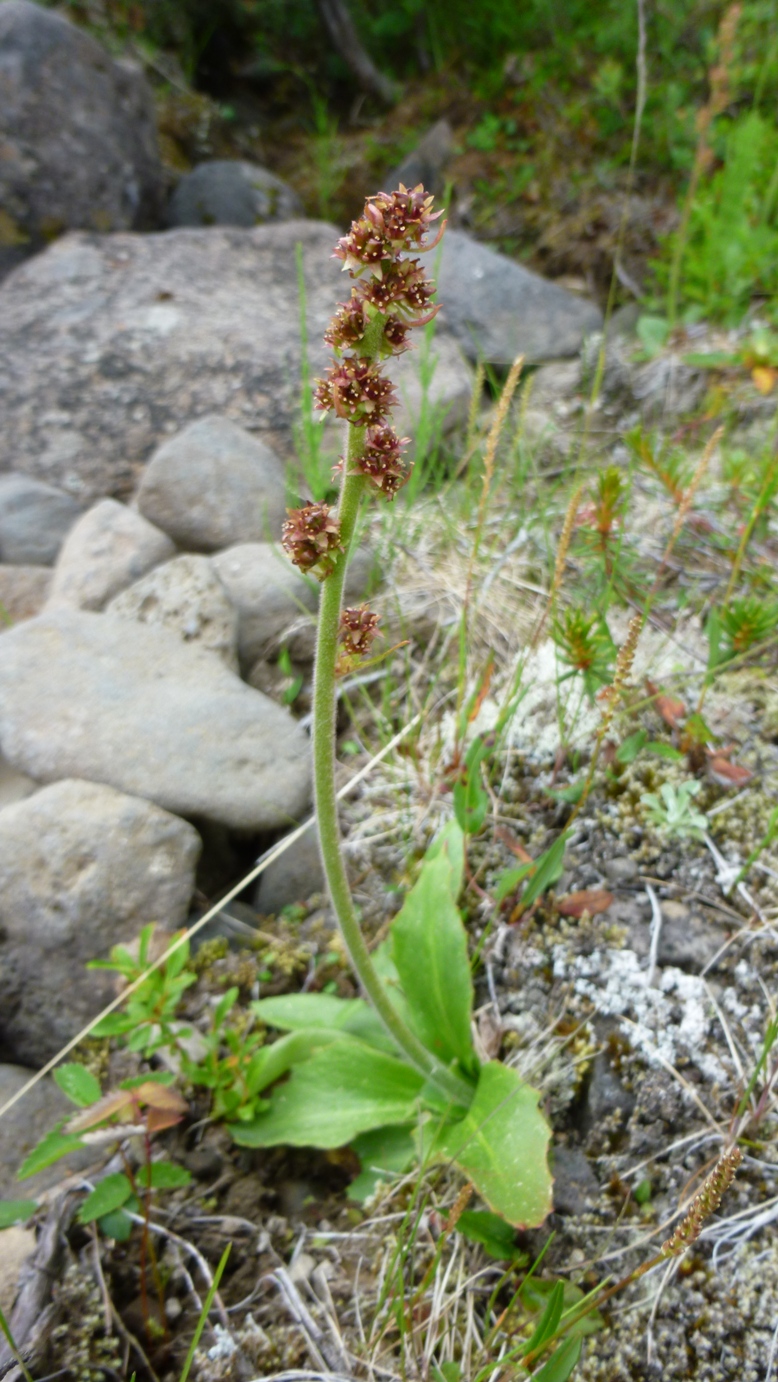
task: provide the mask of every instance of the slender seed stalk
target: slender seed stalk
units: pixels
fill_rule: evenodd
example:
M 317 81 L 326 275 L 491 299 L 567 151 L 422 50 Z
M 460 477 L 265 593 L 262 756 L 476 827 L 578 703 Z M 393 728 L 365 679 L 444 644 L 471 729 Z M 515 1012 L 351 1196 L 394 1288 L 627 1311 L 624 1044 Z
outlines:
M 336 665 L 341 604 L 349 553 L 366 478 L 354 471 L 354 463 L 361 454 L 366 428 L 350 425 L 348 448 L 338 510 L 342 548 L 332 573 L 322 583 L 320 602 L 314 683 L 312 729 L 315 805 L 322 858 L 330 894 L 349 957 L 363 989 L 395 1043 L 418 1072 L 433 1081 L 445 1098 L 457 1105 L 468 1106 L 472 1098 L 472 1087 L 437 1060 L 408 1028 L 392 1004 L 372 962 L 355 910 L 340 846 L 335 777 Z

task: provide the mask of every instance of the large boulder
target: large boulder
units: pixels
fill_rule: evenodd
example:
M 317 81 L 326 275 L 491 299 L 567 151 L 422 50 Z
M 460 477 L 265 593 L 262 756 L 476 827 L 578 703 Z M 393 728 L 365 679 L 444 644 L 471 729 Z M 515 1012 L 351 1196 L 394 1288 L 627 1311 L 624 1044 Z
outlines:
M 455 335 L 467 356 L 495 364 L 510 364 L 518 354 L 524 354 L 528 363 L 578 354 L 586 336 L 602 328 L 602 315 L 596 305 L 578 297 L 473 239 L 465 232 L 448 229 L 442 242 L 438 279 L 442 323 Z
M 226 418 L 209 416 L 195 422 L 161 445 L 155 452 L 145 470 L 136 499 L 141 513 L 183 548 L 203 552 L 215 551 L 239 543 L 280 537 L 287 501 L 283 462 L 269 447 Z
M 43 608 L 51 585 L 52 573 L 48 567 L 33 565 L 0 565 L 0 624 L 9 622 L 14 623 L 34 616 Z
M 111 499 L 103 499 L 87 511 L 73 527 L 61 549 L 53 575 L 49 598 L 50 605 L 65 605 L 98 611 L 113 597 L 148 571 L 174 554 L 175 546 L 169 537 L 135 511 Z
M 7 221 L 4 237 L 35 246 L 67 228 L 79 227 L 105 231 L 148 227 L 159 223 L 164 182 L 157 148 L 153 96 L 139 68 L 114 61 L 98 43 L 59 14 L 25 0 L 1 0 L 0 11 L 0 206 Z
M 201 555 L 183 554 L 158 567 L 115 597 L 107 607 L 107 613 L 145 624 L 160 625 L 175 632 L 182 641 L 212 652 L 234 671 L 238 672 L 238 614 L 209 559 Z
M 51 485 L 23 474 L 9 473 L 0 476 L 0 561 L 12 564 L 48 566 L 55 561 L 65 536 L 80 514 L 81 508 L 74 498 Z
M 309 739 L 288 712 L 243 683 L 210 653 L 185 645 L 174 632 L 106 615 L 62 608 L 45 612 L 0 636 L 0 748 L 11 764 L 43 783 L 73 776 L 111 785 L 187 817 L 201 817 L 244 832 L 277 829 L 301 818 L 310 800 Z
M 290 561 L 281 548 L 271 543 L 243 543 L 225 550 L 210 560 L 238 613 L 239 658 L 244 670 L 249 670 L 258 659 L 273 656 L 279 649 L 284 631 L 307 611 L 312 612 L 318 608 L 319 586 L 312 578 L 303 576 Z
M 262 166 L 239 160 L 210 160 L 199 164 L 179 181 L 171 197 L 168 209 L 168 222 L 172 227 L 225 225 L 250 227 L 268 222 L 289 220 L 305 214 L 300 198 L 289 185 Z
M 0 1040 L 23 1063 L 43 1063 L 93 1016 L 110 996 L 107 983 L 84 969 L 89 960 L 106 956 L 113 944 L 132 941 L 145 923 L 156 922 L 173 931 L 185 921 L 193 892 L 201 842 L 193 826 L 148 802 L 90 781 L 70 780 L 55 783 L 0 812 Z
M 289 463 L 294 455 L 293 434 L 299 417 L 302 350 L 295 245 L 303 245 L 309 366 L 313 377 L 324 372 L 332 358 L 321 337 L 337 305 L 351 288 L 332 252 L 338 229 L 320 222 L 292 221 L 248 230 L 221 227 L 171 231 L 163 235 L 68 235 L 11 274 L 0 288 L 0 470 L 13 466 L 70 486 L 82 484 L 86 497 L 129 495 L 161 439 L 214 412 L 248 429 Z M 437 405 L 443 384 L 466 411 L 470 374 L 456 345 L 450 341 L 450 352 L 458 363 L 458 380 L 453 377 L 451 360 L 433 376 L 427 403 Z M 398 381 L 419 370 L 418 350 L 389 364 Z

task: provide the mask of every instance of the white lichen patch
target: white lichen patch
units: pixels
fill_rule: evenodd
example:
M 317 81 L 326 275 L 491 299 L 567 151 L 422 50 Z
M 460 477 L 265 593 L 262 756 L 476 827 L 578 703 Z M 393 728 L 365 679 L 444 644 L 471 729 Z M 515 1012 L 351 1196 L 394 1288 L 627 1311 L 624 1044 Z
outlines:
M 672 967 L 662 968 L 654 984 L 650 984 L 647 964 L 630 949 L 613 950 L 595 949 L 590 954 L 571 957 L 565 946 L 555 946 L 553 952 L 555 977 L 571 980 L 577 996 L 590 1000 L 600 1015 L 622 1019 L 621 1030 L 633 1049 L 652 1064 L 677 1064 L 679 1060 L 692 1060 L 709 1081 L 728 1082 L 730 1077 L 711 1040 L 714 1016 L 704 979 Z

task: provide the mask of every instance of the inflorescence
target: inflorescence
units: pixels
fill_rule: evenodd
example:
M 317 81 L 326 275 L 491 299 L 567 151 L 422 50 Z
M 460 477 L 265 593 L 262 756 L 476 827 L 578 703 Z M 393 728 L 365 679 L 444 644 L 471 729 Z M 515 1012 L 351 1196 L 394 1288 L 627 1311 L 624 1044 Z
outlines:
M 361 219 L 354 221 L 348 234 L 339 240 L 334 253 L 355 281 L 349 301 L 340 305 L 323 337 L 338 357 L 323 379 L 317 381 L 313 402 L 319 410 L 330 410 L 363 433 L 337 468 L 364 476 L 381 497 L 391 501 L 408 479 L 411 467 L 403 454 L 409 438 L 400 438 L 386 419 L 398 401 L 391 382 L 381 371 L 380 361 L 407 350 L 409 329 L 429 323 L 439 308 L 431 303 L 435 290 L 417 258 L 407 258 L 408 252 L 430 250 L 440 241 L 446 222 L 432 241 L 426 238 L 441 213 L 432 213 L 433 200 L 420 185 L 408 191 L 401 183 L 397 191 L 367 198 Z M 289 509 L 281 543 L 295 565 L 323 581 L 333 572 L 343 548 L 338 517 L 326 503 L 310 503 L 298 509 Z M 377 618 L 364 606 L 343 612 L 338 670 L 350 669 L 367 652 L 376 631 Z

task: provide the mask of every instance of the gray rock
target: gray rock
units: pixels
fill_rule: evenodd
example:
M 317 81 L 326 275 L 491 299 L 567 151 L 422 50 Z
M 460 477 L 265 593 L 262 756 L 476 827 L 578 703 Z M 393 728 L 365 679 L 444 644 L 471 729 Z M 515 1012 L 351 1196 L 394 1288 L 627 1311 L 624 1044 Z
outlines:
M 455 145 L 452 127 L 444 117 L 431 127 L 412 151 L 404 158 L 402 162 L 384 181 L 382 185 L 387 191 L 395 190 L 401 183 L 410 189 L 421 183 L 427 191 L 439 198 L 443 193 L 445 184 L 444 171 L 454 152 Z
M 694 973 L 700 973 L 726 942 L 728 933 L 726 928 L 692 911 L 686 904 L 663 898 L 660 903 L 662 914 L 662 923 L 657 954 L 657 960 L 660 966 L 670 966 Z M 648 955 L 650 943 L 650 921 L 630 928 L 630 943 L 639 955 Z
M 237 672 L 238 615 L 225 589 L 207 557 L 187 554 L 175 558 L 156 568 L 113 599 L 107 607 L 107 613 L 145 624 L 160 625 L 175 632 L 182 641 L 216 654 L 231 670 Z
M 286 459 L 293 455 L 293 426 L 299 413 L 302 350 L 295 245 L 303 245 L 309 361 L 312 377 L 323 373 L 332 358 L 321 337 L 347 286 L 332 252 L 338 228 L 317 222 L 295 221 L 249 229 L 174 230 L 162 235 L 66 236 L 11 275 L 0 288 L 0 469 L 14 467 L 80 489 L 89 499 L 108 494 L 121 498 L 133 492 L 144 463 L 161 440 L 194 420 L 215 412 L 250 430 Z M 416 369 L 413 352 L 401 368 Z
M 204 552 L 216 551 L 240 542 L 279 539 L 286 510 L 286 490 L 283 463 L 269 447 L 225 417 L 207 416 L 191 424 L 156 450 L 143 475 L 137 498 L 139 511 L 183 548 Z
M 560 1146 L 553 1149 L 552 1158 L 553 1180 L 553 1203 L 556 1213 L 575 1215 L 584 1214 L 599 1194 L 599 1184 L 588 1159 L 583 1151 L 579 1148 Z
M 75 1112 L 74 1107 L 51 1078 L 47 1075 L 0 1118 L 0 1198 L 15 1199 L 33 1199 L 44 1190 L 57 1183 L 66 1175 L 95 1161 L 95 1149 L 87 1149 L 71 1154 L 60 1162 L 23 1181 L 16 1180 L 17 1171 L 26 1157 L 59 1120 Z M 0 1063 L 0 1108 L 22 1088 L 36 1071 L 16 1064 Z
M 0 203 L 15 239 L 34 247 L 66 228 L 81 227 L 104 231 L 148 227 L 160 221 L 163 175 L 157 148 L 153 96 L 139 68 L 115 61 L 89 35 L 49 9 L 21 0 L 4 0 L 0 5 L 0 120 L 2 124 L 3 155 L 0 161 Z
M 63 540 L 81 512 L 81 507 L 71 496 L 45 483 L 21 474 L 0 474 L 0 560 L 9 564 L 49 566 L 55 561 Z
M 524 354 L 528 363 L 577 354 L 586 335 L 602 327 L 602 314 L 594 304 L 583 300 L 469 237 L 465 232 L 449 230 L 444 235 L 438 279 L 442 322 L 453 332 L 469 359 L 483 358 L 487 363 L 508 364 L 519 354 Z
M 18 1289 L 20 1273 L 36 1246 L 36 1233 L 34 1229 L 21 1224 L 17 1224 L 3 1230 L 3 1255 L 0 1261 L 0 1308 L 7 1320 L 10 1317 Z
M 261 166 L 241 160 L 210 160 L 199 164 L 180 180 L 171 197 L 168 210 L 168 222 L 173 227 L 200 227 L 222 225 L 249 227 L 268 222 L 285 221 L 304 215 L 304 208 L 300 198 L 288 184 Z
M 9 622 L 14 623 L 35 616 L 41 610 L 48 596 L 52 577 L 51 569 L 43 565 L 0 566 L 0 625 Z
M 111 995 L 111 979 L 85 970 L 88 960 L 106 957 L 112 945 L 134 940 L 143 924 L 154 921 L 173 931 L 185 921 L 193 893 L 201 842 L 194 827 L 155 806 L 102 785 L 71 779 L 44 788 L 31 797 L 0 812 L 0 1039 L 24 1063 L 40 1064 L 50 1057 L 101 1009 Z
M 607 1054 L 601 1052 L 596 1055 L 593 1065 L 591 1077 L 586 1096 L 583 1121 L 585 1130 L 598 1129 L 606 1119 L 611 1119 L 616 1115 L 620 1115 L 622 1123 L 626 1123 L 635 1103 L 634 1095 L 624 1086 L 612 1066 Z
M 639 877 L 640 870 L 638 862 L 629 856 L 606 859 L 603 865 L 604 872 L 609 882 L 616 886 L 632 883 Z
M 38 790 L 38 784 L 24 773 L 20 772 L 10 764 L 0 754 L 0 810 L 19 801 L 23 800 Z
M 185 645 L 169 630 L 129 624 L 124 619 L 62 608 L 50 611 L 3 634 L 0 657 L 0 748 L 11 763 L 43 783 L 70 776 L 106 783 L 184 816 L 202 817 L 244 832 L 277 829 L 300 819 L 310 800 L 309 739 L 287 712 L 244 684 L 210 654 Z
M 69 606 L 75 608 L 99 610 L 114 596 L 155 566 L 171 557 L 176 549 L 170 538 L 139 514 L 112 499 L 104 499 L 88 510 L 72 528 L 61 550 L 53 575 L 48 604 L 52 607 Z
M 212 565 L 238 612 L 239 659 L 242 667 L 247 671 L 259 660 L 273 656 L 281 646 L 285 630 L 297 622 L 305 611 L 313 611 L 318 607 L 319 587 L 315 580 L 306 578 L 294 567 L 280 547 L 273 544 L 256 542 L 236 545 L 211 558 Z
M 315 823 L 277 859 L 267 869 L 260 877 L 254 897 L 254 905 L 259 913 L 276 916 L 286 905 L 304 901 L 314 893 L 323 891 L 326 887 L 320 854 L 317 829 Z

